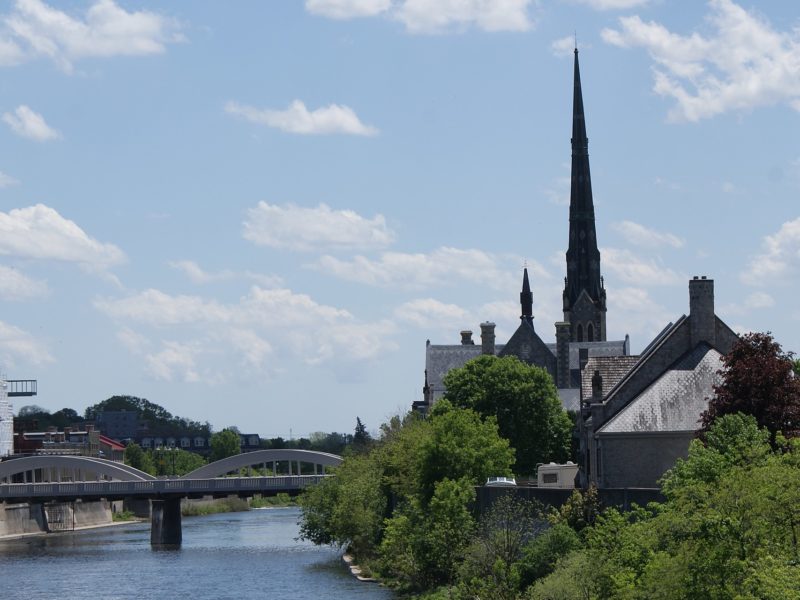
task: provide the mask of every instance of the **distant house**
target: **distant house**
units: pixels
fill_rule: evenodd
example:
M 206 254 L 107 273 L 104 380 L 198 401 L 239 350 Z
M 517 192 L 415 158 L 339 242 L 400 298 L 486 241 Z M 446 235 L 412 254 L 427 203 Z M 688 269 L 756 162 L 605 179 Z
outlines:
M 696 277 L 689 282 L 690 312 L 665 328 L 638 357 L 595 357 L 589 359 L 583 372 L 581 409 L 579 421 L 581 465 L 581 481 L 585 485 L 590 483 L 602 488 L 657 487 L 659 478 L 680 458 L 686 456 L 689 444 L 700 424 L 700 418 L 713 394 L 713 387 L 720 383 L 721 358 L 731 350 L 738 336 L 714 313 L 714 283 L 711 279 Z

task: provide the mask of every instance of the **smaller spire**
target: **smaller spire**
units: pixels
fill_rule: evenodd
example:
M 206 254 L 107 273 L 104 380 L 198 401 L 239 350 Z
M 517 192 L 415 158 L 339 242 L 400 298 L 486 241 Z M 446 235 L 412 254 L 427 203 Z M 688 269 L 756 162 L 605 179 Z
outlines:
M 532 309 L 533 299 L 529 281 L 527 266 L 524 269 L 522 291 L 520 294 L 521 309 L 521 319 L 532 323 L 533 317 Z

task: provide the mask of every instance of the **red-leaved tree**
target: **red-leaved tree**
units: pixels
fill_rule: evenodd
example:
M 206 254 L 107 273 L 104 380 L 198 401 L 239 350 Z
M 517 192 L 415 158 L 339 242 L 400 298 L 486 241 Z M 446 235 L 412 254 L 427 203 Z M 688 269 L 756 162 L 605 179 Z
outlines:
M 768 331 L 767 333 L 750 333 L 742 336 L 734 345 L 730 353 L 723 357 L 722 384 L 714 387 L 715 394 L 702 416 L 702 425 L 698 433 L 702 436 L 708 430 L 715 419 L 720 416 L 739 412 L 753 416 L 761 427 L 765 427 L 771 432 L 773 441 L 777 432 L 782 432 L 785 437 L 800 437 L 800 379 L 794 371 L 793 352 L 785 353 Z

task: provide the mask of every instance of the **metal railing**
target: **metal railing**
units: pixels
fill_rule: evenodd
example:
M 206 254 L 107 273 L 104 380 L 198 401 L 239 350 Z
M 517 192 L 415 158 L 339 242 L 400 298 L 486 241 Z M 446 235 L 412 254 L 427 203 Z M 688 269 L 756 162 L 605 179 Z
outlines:
M 174 496 L 203 495 L 270 492 L 283 491 L 296 491 L 318 483 L 330 475 L 295 476 L 195 479 L 164 479 L 145 481 L 116 481 L 4 484 L 0 485 L 0 500 L 42 500 L 60 498 L 81 498 L 90 499 L 104 497 L 128 497 L 155 498 L 163 496 Z

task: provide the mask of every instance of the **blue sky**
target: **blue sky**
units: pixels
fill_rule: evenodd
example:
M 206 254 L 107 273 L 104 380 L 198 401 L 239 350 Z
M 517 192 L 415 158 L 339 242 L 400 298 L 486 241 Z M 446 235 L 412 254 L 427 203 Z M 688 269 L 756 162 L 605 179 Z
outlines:
M 717 314 L 738 331 L 771 331 L 787 350 L 799 350 L 800 192 L 800 20 L 792 4 L 639 0 L 303 0 L 215 2 L 205 1 L 19 0 L 0 4 L 0 363 L 8 379 L 38 378 L 38 405 L 82 409 L 117 393 L 146 397 L 176 414 L 274 437 L 353 429 L 357 415 L 372 429 L 422 396 L 425 342 L 458 343 L 460 331 L 493 320 L 502 343 L 517 326 L 522 265 L 530 267 L 536 329 L 546 342 L 553 340 L 565 270 L 574 34 L 579 45 L 602 269 L 608 293 L 609 339 L 630 334 L 634 351 L 640 351 L 663 326 L 688 311 L 688 279 L 696 274 L 715 278 Z

